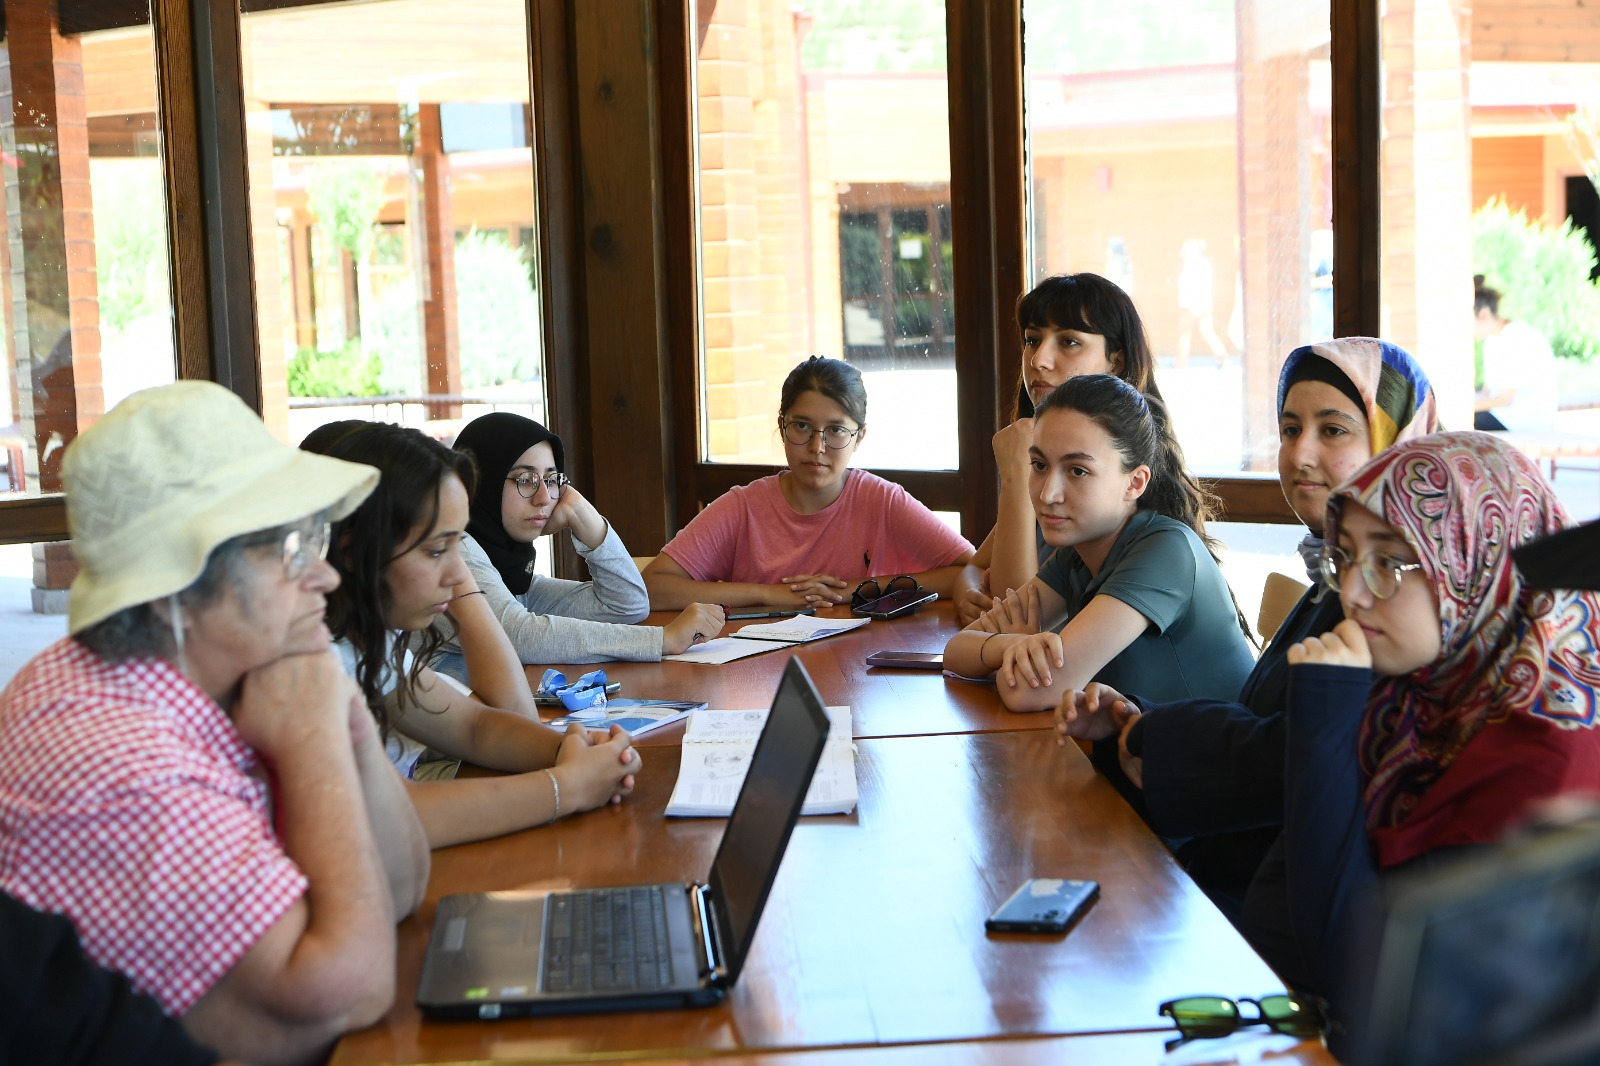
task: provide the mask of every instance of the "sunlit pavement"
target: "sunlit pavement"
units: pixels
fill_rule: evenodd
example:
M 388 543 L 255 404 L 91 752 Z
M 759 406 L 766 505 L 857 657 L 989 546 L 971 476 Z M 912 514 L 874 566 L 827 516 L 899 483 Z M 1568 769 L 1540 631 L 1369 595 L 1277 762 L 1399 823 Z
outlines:
M 0 686 L 8 681 L 24 663 L 40 650 L 66 634 L 66 615 L 41 615 L 33 613 L 31 600 L 32 576 L 32 558 L 30 545 L 0 545 Z

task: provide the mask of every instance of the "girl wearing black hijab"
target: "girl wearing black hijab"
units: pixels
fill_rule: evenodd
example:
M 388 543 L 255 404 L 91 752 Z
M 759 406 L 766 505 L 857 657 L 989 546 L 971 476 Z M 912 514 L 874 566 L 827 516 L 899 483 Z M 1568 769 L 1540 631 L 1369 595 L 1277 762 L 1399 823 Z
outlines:
M 578 663 L 623 660 L 655 661 L 717 635 L 725 624 L 721 607 L 695 603 L 664 627 L 635 625 L 649 612 L 648 597 L 639 572 L 621 539 L 585 496 L 565 478 L 563 441 L 539 423 L 518 414 L 497 412 L 474 419 L 457 437 L 455 449 L 472 454 L 479 470 L 461 553 L 523 663 Z M 566 530 L 594 579 L 582 583 L 533 574 L 534 540 Z M 433 668 L 464 680 L 465 665 L 459 648 L 447 643 Z

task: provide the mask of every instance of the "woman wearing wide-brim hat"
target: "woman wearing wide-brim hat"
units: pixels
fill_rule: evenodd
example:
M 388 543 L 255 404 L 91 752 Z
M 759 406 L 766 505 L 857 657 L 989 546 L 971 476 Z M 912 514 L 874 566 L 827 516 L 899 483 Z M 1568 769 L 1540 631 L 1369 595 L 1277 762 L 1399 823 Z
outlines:
M 29 662 L 0 696 L 0 888 L 35 908 L 70 916 L 92 957 L 127 976 L 202 1042 L 231 1057 L 287 1063 L 312 1059 L 342 1032 L 377 1020 L 393 1001 L 394 922 L 417 906 L 428 871 L 427 845 L 365 708 L 329 648 L 323 600 L 339 579 L 324 559 L 328 522 L 351 511 L 377 483 L 376 470 L 302 452 L 278 441 L 239 399 L 215 384 L 186 382 L 136 393 L 79 436 L 67 449 L 63 470 L 70 530 L 80 569 L 69 597 L 69 635 Z

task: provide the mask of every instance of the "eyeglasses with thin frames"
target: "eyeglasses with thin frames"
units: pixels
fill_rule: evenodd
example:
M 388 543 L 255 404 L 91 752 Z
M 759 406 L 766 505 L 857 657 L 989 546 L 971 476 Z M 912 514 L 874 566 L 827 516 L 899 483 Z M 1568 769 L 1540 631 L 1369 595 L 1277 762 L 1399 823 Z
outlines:
M 1363 580 L 1376 599 L 1387 600 L 1397 592 L 1404 573 L 1423 569 L 1422 563 L 1407 563 L 1380 552 L 1370 552 L 1358 557 L 1340 546 L 1324 546 L 1319 567 L 1324 580 L 1331 589 L 1338 592 L 1346 576 L 1352 569 L 1359 568 Z
M 785 440 L 796 446 L 804 446 L 810 444 L 816 434 L 821 433 L 825 447 L 831 450 L 839 450 L 845 448 L 861 431 L 861 427 L 850 429 L 841 425 L 832 425 L 817 427 L 804 420 L 780 420 L 779 425 Z
M 311 567 L 313 560 L 325 560 L 331 536 L 331 524 L 327 519 L 311 523 L 310 528 L 297 527 L 288 531 L 281 544 L 281 560 L 285 581 L 295 583 L 302 579 Z
M 550 498 L 554 500 L 559 498 L 563 490 L 570 482 L 564 472 L 541 477 L 525 472 L 505 479 L 515 486 L 519 495 L 526 499 L 534 498 L 541 483 Z

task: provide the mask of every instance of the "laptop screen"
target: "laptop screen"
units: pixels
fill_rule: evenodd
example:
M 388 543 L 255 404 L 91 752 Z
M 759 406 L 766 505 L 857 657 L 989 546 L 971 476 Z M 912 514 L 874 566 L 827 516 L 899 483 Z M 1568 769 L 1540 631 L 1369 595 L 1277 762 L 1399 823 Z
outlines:
M 753 939 L 755 929 L 827 739 L 829 723 L 823 705 L 799 659 L 790 658 L 730 817 L 708 879 L 716 924 L 722 935 L 728 984 L 737 979 Z
M 1384 935 L 1374 998 L 1373 1029 L 1379 1045 L 1371 1061 L 1398 1066 L 1451 1066 L 1471 1062 L 1537 1063 L 1591 1061 L 1600 1047 L 1595 1008 L 1600 1001 L 1600 824 L 1547 831 L 1497 846 L 1470 851 L 1445 868 L 1396 880 Z

